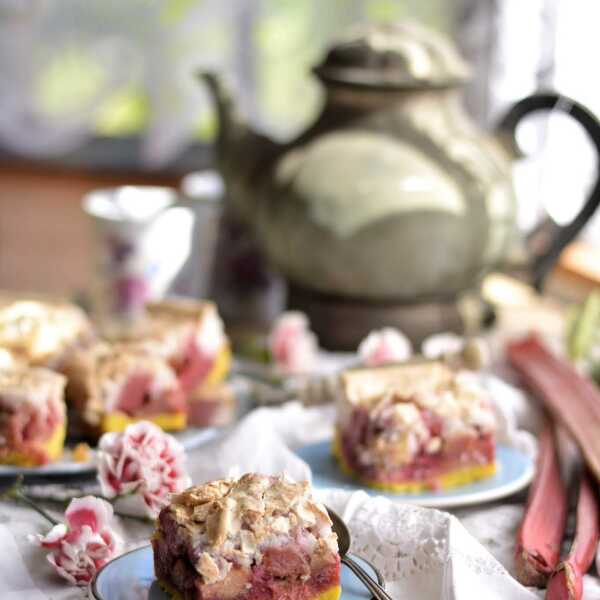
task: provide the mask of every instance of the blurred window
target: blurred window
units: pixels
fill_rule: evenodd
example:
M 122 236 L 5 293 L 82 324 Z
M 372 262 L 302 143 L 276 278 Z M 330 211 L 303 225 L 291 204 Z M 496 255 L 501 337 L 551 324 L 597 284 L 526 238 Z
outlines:
M 191 143 L 208 143 L 215 137 L 216 121 L 209 98 L 195 75 L 201 70 L 224 71 L 233 85 L 238 105 L 256 127 L 280 139 L 290 138 L 309 123 L 321 104 L 321 88 L 309 72 L 333 38 L 354 23 L 411 18 L 454 36 L 475 71 L 466 93 L 468 112 L 490 129 L 512 102 L 541 88 L 553 88 L 580 101 L 600 114 L 600 87 L 596 84 L 593 60 L 600 50 L 596 26 L 600 17 L 600 3 L 579 0 L 323 0 L 1 0 L 0 7 L 0 147 L 22 156 L 44 158 L 71 153 L 91 138 L 141 139 L 135 146 L 141 163 L 154 169 L 171 163 Z M 578 209 L 595 174 L 595 158 L 581 131 L 563 115 L 532 119 L 520 132 L 525 145 L 537 151 L 515 169 L 521 227 L 527 228 L 547 210 L 558 222 L 567 221 Z M 600 240 L 600 217 L 589 228 Z
M 144 136 L 143 158 L 150 166 L 160 166 L 170 161 L 182 147 L 194 140 L 211 141 L 217 126 L 210 102 L 195 75 L 201 69 L 224 71 L 233 83 L 240 106 L 256 126 L 279 138 L 288 138 L 305 126 L 317 112 L 321 99 L 319 86 L 311 76 L 309 71 L 333 37 L 352 24 L 364 21 L 389 21 L 408 17 L 418 19 L 440 30 L 450 31 L 451 17 L 446 0 L 196 0 L 3 0 L 0 4 L 0 130 L 0 144 L 17 153 L 39 158 L 74 149 L 91 135 L 125 137 L 137 134 Z

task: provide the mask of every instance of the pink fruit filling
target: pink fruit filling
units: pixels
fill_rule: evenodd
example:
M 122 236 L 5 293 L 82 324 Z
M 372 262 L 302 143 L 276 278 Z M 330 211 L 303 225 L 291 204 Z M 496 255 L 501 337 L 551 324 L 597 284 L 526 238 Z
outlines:
M 359 408 L 354 411 L 346 427 L 340 433 L 340 449 L 345 463 L 357 474 L 365 480 L 387 484 L 399 484 L 411 482 L 422 482 L 434 489 L 440 486 L 439 480 L 442 476 L 451 471 L 472 466 L 492 464 L 495 459 L 495 438 L 493 433 L 482 432 L 477 435 L 458 435 L 444 439 L 439 449 L 435 452 L 427 451 L 425 444 L 419 448 L 410 462 L 401 466 L 391 465 L 385 466 L 370 464 L 360 458 L 360 449 L 375 445 L 377 440 L 385 431 L 385 427 L 372 422 L 366 409 Z M 421 414 L 431 437 L 440 437 L 443 423 L 440 417 L 425 409 L 421 409 Z
M 293 544 L 286 546 L 267 550 L 260 564 L 247 568 L 234 565 L 222 581 L 210 584 L 205 584 L 194 568 L 189 558 L 187 549 L 169 542 L 164 538 L 160 537 L 153 539 L 155 573 L 159 580 L 178 592 L 184 600 L 310 600 L 340 583 L 340 560 L 338 555 L 332 556 L 330 562 L 314 561 L 298 546 Z
M 159 515 L 158 528 L 159 534 L 152 539 L 155 573 L 157 578 L 178 592 L 184 600 L 310 600 L 325 591 L 340 584 L 340 559 L 338 554 L 331 552 L 311 554 L 301 542 L 302 536 L 301 530 L 291 534 L 289 543 L 265 548 L 260 563 L 243 566 L 236 563 L 235 557 L 224 557 L 233 565 L 222 580 L 207 585 L 194 567 L 201 550 L 180 533 L 180 527 L 170 511 L 165 508 Z
M 186 405 L 184 393 L 179 387 L 167 388 L 158 392 L 153 389 L 154 375 L 142 372 L 130 376 L 121 389 L 117 403 L 117 409 L 131 416 L 154 415 L 164 413 L 182 412 L 186 411 Z
M 197 427 L 204 427 L 222 425 L 228 421 L 231 411 L 230 405 L 224 405 L 219 401 L 197 401 L 199 402 L 190 403 L 188 407 L 188 423 Z
M 178 359 L 172 361 L 172 366 L 176 373 L 182 389 L 185 393 L 189 393 L 200 385 L 211 370 L 215 362 L 215 355 L 208 355 L 201 350 L 198 345 L 194 336 L 190 336 L 185 346 L 184 350 Z
M 43 444 L 49 440 L 57 429 L 65 420 L 59 405 L 49 397 L 45 410 L 39 410 L 30 405 L 24 403 L 16 408 L 14 405 L 2 403 L 0 398 L 0 438 L 2 442 L 0 446 L 0 458 L 11 453 L 21 453 L 27 455 L 37 464 L 46 464 L 49 460 L 49 456 Z

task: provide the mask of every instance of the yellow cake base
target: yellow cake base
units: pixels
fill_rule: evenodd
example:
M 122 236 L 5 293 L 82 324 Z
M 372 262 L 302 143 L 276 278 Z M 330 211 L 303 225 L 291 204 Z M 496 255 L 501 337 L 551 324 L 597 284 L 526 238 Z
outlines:
M 184 429 L 187 425 L 187 414 L 183 412 L 158 414 L 153 416 L 133 417 L 121 412 L 108 413 L 102 416 L 100 424 L 101 433 L 110 432 L 121 432 L 125 430 L 127 426 L 142 421 L 148 421 L 157 425 L 166 431 L 175 431 Z
M 46 442 L 39 444 L 39 447 L 45 450 L 48 456 L 48 463 L 57 461 L 61 457 L 63 452 L 66 433 L 66 422 L 56 427 L 55 431 Z M 40 466 L 40 462 L 34 457 L 22 452 L 10 452 L 0 458 L 0 464 L 8 464 L 23 467 L 31 467 Z
M 168 583 L 161 579 L 156 579 L 161 589 L 167 594 L 168 594 L 171 600 L 182 600 L 182 596 Z
M 371 480 L 362 477 L 351 468 L 346 461 L 342 453 L 338 436 L 335 436 L 332 451 L 338 462 L 342 471 L 368 487 L 391 493 L 421 493 L 431 490 L 431 485 L 426 482 L 416 481 L 397 483 L 383 482 Z M 497 467 L 496 462 L 491 464 L 470 466 L 453 470 L 448 472 L 436 479 L 436 489 L 449 489 L 469 484 L 492 476 L 496 473 Z
M 342 591 L 341 586 L 337 585 L 339 586 L 334 586 L 328 590 L 319 594 L 319 595 L 315 597 L 315 600 L 339 600 Z
M 224 380 L 230 371 L 232 359 L 231 349 L 228 344 L 225 344 L 218 354 L 212 367 L 198 388 L 202 389 L 205 386 L 209 387 L 217 384 Z
M 328 590 L 317 595 L 311 600 L 340 600 L 342 590 L 340 585 L 334 586 Z M 159 586 L 170 596 L 171 600 L 182 600 L 182 596 L 169 584 L 163 580 L 157 579 Z

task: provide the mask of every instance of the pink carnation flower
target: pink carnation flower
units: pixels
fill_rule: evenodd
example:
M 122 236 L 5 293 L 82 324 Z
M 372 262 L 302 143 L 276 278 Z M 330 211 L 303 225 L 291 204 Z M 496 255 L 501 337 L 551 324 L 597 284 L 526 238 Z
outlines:
M 450 332 L 431 335 L 425 339 L 421 346 L 422 353 L 426 358 L 435 359 L 441 358 L 445 355 L 450 354 L 455 354 L 461 352 L 465 346 L 466 341 L 464 337 Z
M 406 360 L 412 355 L 412 347 L 410 342 L 407 337 L 398 330 L 393 328 L 385 328 L 380 330 L 371 332 L 360 344 L 358 349 L 358 353 L 363 363 L 367 366 L 379 366 L 387 363 L 398 362 Z
M 307 317 L 301 312 L 290 311 L 281 315 L 274 325 L 269 336 L 268 343 L 271 355 L 276 365 L 284 372 L 288 374 L 297 374 L 308 373 L 315 365 L 318 349 L 318 343 L 315 334 L 310 330 Z
M 170 495 L 181 491 L 190 485 L 190 479 L 185 468 L 185 451 L 179 442 L 172 436 L 164 432 L 157 426 L 149 422 L 141 422 L 128 426 L 123 433 L 106 433 L 100 439 L 98 457 L 98 476 L 104 496 L 110 498 L 127 496 L 122 500 L 133 510 L 154 518 L 169 501 Z
M 65 512 L 66 524 L 62 523 L 55 525 L 46 536 L 39 535 L 31 538 L 40 546 L 50 551 L 47 557 L 48 560 L 59 574 L 73 584 L 82 585 L 88 584 L 97 571 L 120 551 L 121 541 L 112 529 L 113 510 L 111 505 L 104 500 L 91 496 L 72 500 Z

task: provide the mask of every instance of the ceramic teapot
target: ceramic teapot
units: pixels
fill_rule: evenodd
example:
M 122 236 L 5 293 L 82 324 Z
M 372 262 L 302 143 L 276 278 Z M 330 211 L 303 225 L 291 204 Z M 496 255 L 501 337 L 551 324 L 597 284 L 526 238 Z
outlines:
M 351 331 L 329 344 L 350 348 L 368 327 L 393 323 L 409 328 L 421 313 L 410 313 L 409 307 L 450 306 L 466 291 L 476 289 L 483 274 L 492 269 L 505 268 L 520 247 L 516 226 L 516 201 L 511 179 L 511 161 L 518 155 L 514 134 L 519 121 L 530 112 L 562 108 L 581 123 L 600 153 L 600 124 L 583 106 L 550 93 L 531 96 L 517 103 L 500 123 L 496 137 L 478 130 L 462 108 L 461 91 L 470 71 L 452 44 L 440 35 L 413 23 L 362 26 L 334 45 L 314 72 L 326 88 L 323 110 L 309 129 L 288 144 L 279 144 L 251 130 L 239 116 L 220 78 L 211 73 L 202 75 L 216 102 L 220 127 L 217 144 L 219 166 L 226 178 L 230 201 L 253 226 L 270 259 L 290 282 L 292 303 L 309 312 L 319 334 L 333 317 L 349 323 Z M 531 281 L 539 288 L 563 247 L 578 233 L 600 202 L 598 182 L 578 216 L 567 227 L 553 227 L 551 236 L 534 236 L 538 244 L 521 244 L 521 266 L 526 265 Z M 423 331 L 410 331 L 416 338 L 448 325 L 430 318 Z M 349 307 L 371 316 L 358 318 Z

